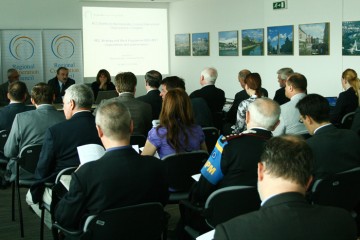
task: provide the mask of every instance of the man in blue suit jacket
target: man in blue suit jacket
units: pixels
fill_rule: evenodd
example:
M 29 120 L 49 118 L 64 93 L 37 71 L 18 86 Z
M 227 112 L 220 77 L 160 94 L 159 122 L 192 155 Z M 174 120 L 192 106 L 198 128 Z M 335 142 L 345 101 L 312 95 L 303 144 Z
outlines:
M 304 196 L 307 188 L 312 180 L 311 174 L 312 162 L 312 153 L 310 148 L 305 141 L 297 136 L 284 136 L 276 137 L 269 140 L 258 164 L 258 189 L 262 202 L 260 210 L 254 212 L 239 216 L 217 226 L 215 232 L 215 240 L 235 240 L 239 239 L 248 240 L 273 239 L 281 240 L 294 239 L 292 240 L 345 239 L 356 239 L 357 233 L 355 221 L 347 211 L 339 208 L 324 206 L 311 205 L 306 201 Z
M 57 124 L 49 128 L 45 134 L 44 141 L 39 160 L 35 173 L 35 177 L 39 181 L 33 185 L 27 195 L 27 202 L 35 211 L 40 214 L 38 207 L 33 203 L 38 203 L 42 198 L 45 203 L 51 204 L 51 190 L 44 187 L 44 182 L 53 182 L 60 171 L 68 167 L 79 166 L 80 162 L 76 147 L 88 144 L 102 144 L 96 130 L 95 119 L 90 110 L 94 100 L 92 89 L 84 84 L 74 84 L 67 89 L 63 100 L 64 106 L 64 112 L 65 116 L 68 120 Z

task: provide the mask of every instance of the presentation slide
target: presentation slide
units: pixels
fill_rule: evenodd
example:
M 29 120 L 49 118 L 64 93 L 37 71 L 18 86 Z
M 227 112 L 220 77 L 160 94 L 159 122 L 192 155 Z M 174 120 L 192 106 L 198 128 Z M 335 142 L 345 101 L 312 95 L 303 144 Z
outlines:
M 84 62 L 84 77 L 95 77 L 100 69 L 107 69 L 113 77 L 120 72 L 130 71 L 137 75 L 144 75 L 148 71 L 154 69 L 164 74 L 168 74 L 169 63 L 167 14 L 167 9 L 131 8 L 86 7 L 83 7 L 83 40 Z

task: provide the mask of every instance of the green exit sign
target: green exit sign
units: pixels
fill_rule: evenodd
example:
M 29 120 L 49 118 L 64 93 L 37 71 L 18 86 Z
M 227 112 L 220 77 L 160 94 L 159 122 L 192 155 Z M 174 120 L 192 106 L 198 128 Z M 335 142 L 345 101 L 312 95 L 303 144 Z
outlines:
M 281 9 L 285 9 L 287 8 L 287 4 L 286 1 L 280 1 L 278 2 L 273 2 L 273 8 L 274 10 Z

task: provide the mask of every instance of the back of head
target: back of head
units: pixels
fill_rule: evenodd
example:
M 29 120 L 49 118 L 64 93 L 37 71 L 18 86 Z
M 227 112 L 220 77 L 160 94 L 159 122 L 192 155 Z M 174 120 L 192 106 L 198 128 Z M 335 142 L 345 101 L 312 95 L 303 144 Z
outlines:
M 74 84 L 65 90 L 65 94 L 64 99 L 65 101 L 69 101 L 73 100 L 75 104 L 76 108 L 92 109 L 91 108 L 94 101 L 94 97 L 92 89 L 88 86 L 84 84 Z
M 256 93 L 257 97 L 261 97 L 261 78 L 259 74 L 257 73 L 251 73 L 247 75 L 244 81 L 244 82 L 250 89 L 255 90 L 255 95 Z
M 135 75 L 131 72 L 121 72 L 115 76 L 115 84 L 116 90 L 120 93 L 125 92 L 129 92 L 133 93 L 135 92 L 135 88 L 137 84 L 137 79 Z
M 305 188 L 306 187 L 311 176 L 313 162 L 313 158 L 311 149 L 303 139 L 298 136 L 285 135 L 281 136 L 272 138 L 266 143 L 264 151 L 261 157 L 261 163 L 265 166 L 265 171 L 274 178 L 281 178 L 299 185 Z
M 325 98 L 320 95 L 316 94 L 309 94 L 306 96 L 298 102 L 296 106 L 299 110 L 300 114 L 303 116 L 310 116 L 315 122 L 320 123 L 329 122 L 330 120 L 330 107 L 328 102 Z
M 31 93 L 31 97 L 37 105 L 44 104 L 52 104 L 53 102 L 54 95 L 54 91 L 52 87 L 45 83 L 38 83 L 32 88 Z
M 119 101 L 115 98 L 102 101 L 97 109 L 96 118 L 96 123 L 101 129 L 106 137 L 112 140 L 121 140 L 128 139 L 131 133 L 130 129 L 131 123 L 131 116 L 129 111 L 126 106 Z
M 25 83 L 20 81 L 15 81 L 17 82 L 10 83 L 8 87 L 8 91 L 10 100 L 20 102 L 24 101 L 27 93 L 28 92 L 27 87 Z
M 343 79 L 348 82 L 353 89 L 354 89 L 355 93 L 358 97 L 359 98 L 360 85 L 360 81 L 355 70 L 351 69 L 347 69 L 343 72 L 342 77 Z M 360 98 L 359 101 L 360 103 Z
M 185 92 L 185 81 L 181 78 L 177 76 L 170 76 L 165 78 L 161 81 L 161 85 L 165 85 L 167 90 L 169 90 L 177 88 L 183 89 Z
M 282 68 L 277 71 L 277 72 L 282 80 L 287 80 L 287 79 L 290 75 L 294 73 L 293 69 L 289 68 Z
M 179 122 L 186 126 L 191 126 L 194 122 L 192 107 L 190 98 L 184 90 L 180 88 L 175 88 L 168 91 L 163 101 L 162 110 L 160 114 L 160 125 L 168 127 Z
M 272 131 L 274 127 L 275 127 L 279 120 L 280 112 L 281 112 L 280 107 L 278 103 L 268 98 L 263 97 L 265 98 L 259 98 L 257 99 L 248 106 L 248 110 L 250 114 L 250 121 L 249 125 L 250 125 L 254 127 L 259 127 L 264 128 L 270 131 Z
M 145 79 L 149 86 L 155 88 L 159 88 L 162 80 L 162 76 L 161 73 L 155 70 L 150 70 L 152 71 L 148 71 L 145 75 Z
M 245 78 L 251 73 L 248 69 L 244 69 L 240 71 L 238 75 L 238 79 L 240 82 L 242 88 L 244 88 L 245 84 Z
M 294 73 L 290 75 L 287 80 L 287 84 L 290 85 L 299 92 L 306 92 L 307 88 L 307 80 L 305 76 L 299 73 Z
M 218 76 L 217 70 L 214 68 L 205 68 L 201 73 L 201 74 L 204 78 L 205 81 L 209 84 L 214 85 Z
M 97 74 L 96 78 L 96 82 L 100 84 L 100 78 L 102 75 L 106 77 L 107 78 L 107 82 L 111 82 L 111 77 L 109 72 L 105 69 L 101 69 Z

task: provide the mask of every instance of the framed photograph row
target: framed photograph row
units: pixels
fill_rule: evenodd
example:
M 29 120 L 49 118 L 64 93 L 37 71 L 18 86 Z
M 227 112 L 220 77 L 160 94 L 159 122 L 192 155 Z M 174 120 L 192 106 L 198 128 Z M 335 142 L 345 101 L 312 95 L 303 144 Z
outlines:
M 326 55 L 330 55 L 330 23 L 326 22 L 324 23 L 300 24 L 298 33 L 299 49 L 299 55 L 303 56 Z M 286 26 L 277 26 L 267 27 L 267 55 L 294 55 L 294 25 L 288 25 Z M 190 38 L 190 34 L 175 34 L 175 56 L 190 56 L 192 51 L 193 56 L 210 56 L 209 37 L 209 31 L 202 33 L 192 33 Z M 241 51 L 243 56 L 260 56 L 264 55 L 264 28 L 246 29 L 241 31 L 241 35 L 242 47 Z M 360 55 L 360 21 L 348 21 L 342 23 L 342 51 L 343 55 Z M 219 56 L 239 56 L 238 31 L 220 31 L 218 35 Z

